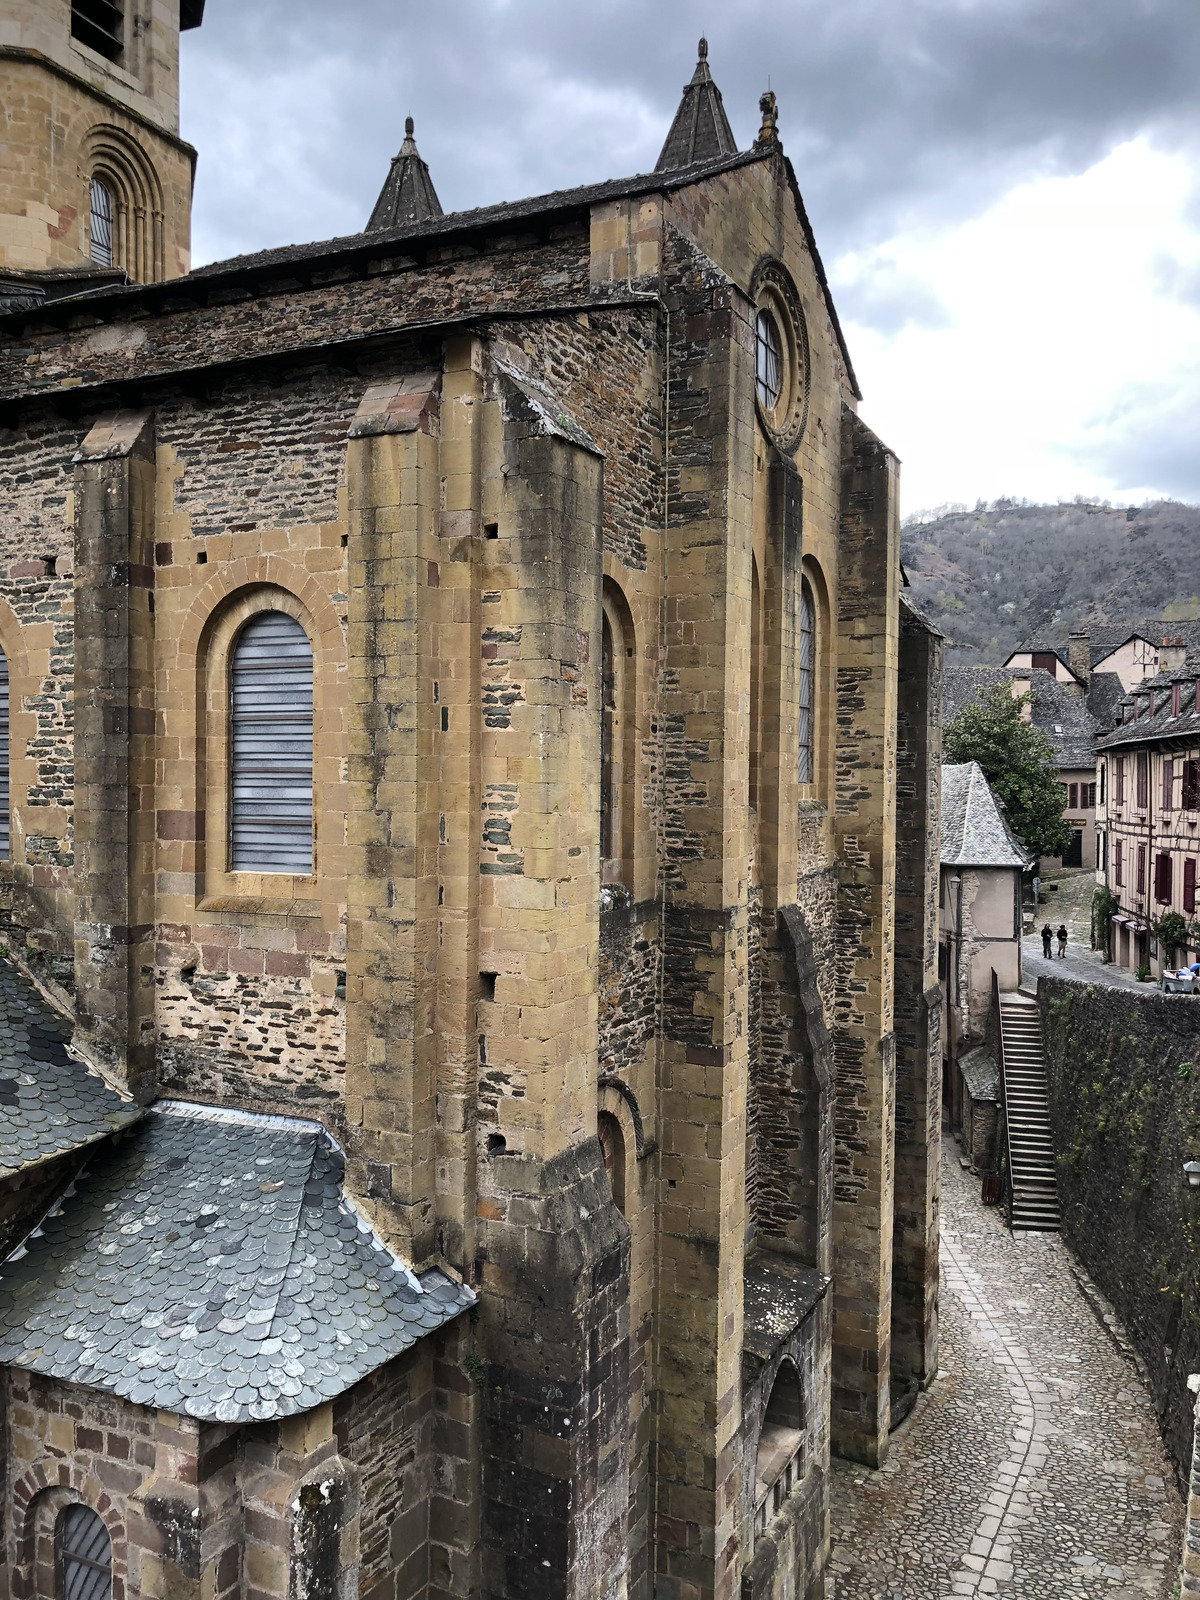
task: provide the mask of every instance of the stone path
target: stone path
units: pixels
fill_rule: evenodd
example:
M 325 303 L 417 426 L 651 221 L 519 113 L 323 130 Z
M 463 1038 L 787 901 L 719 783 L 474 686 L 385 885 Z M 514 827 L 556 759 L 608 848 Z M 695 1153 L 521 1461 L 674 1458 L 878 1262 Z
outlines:
M 833 1467 L 831 1600 L 941 1600 L 945 1597 L 995 1596 L 1010 1600 L 1170 1600 L 1176 1577 L 1182 1512 L 1144 1386 L 1081 1292 L 1067 1248 L 1056 1235 L 1009 1235 L 999 1210 L 980 1206 L 977 1182 L 961 1171 L 953 1142 L 947 1137 L 943 1165 L 941 1328 L 941 1370 L 937 1381 L 893 1436 L 888 1462 L 879 1472 L 836 1461 Z
M 1035 917 L 1035 932 L 1022 939 L 1022 980 L 1031 987 L 1041 975 L 1066 977 L 1117 987 L 1143 988 L 1126 969 L 1101 961 L 1100 954 L 1091 950 L 1091 904 L 1096 885 L 1095 874 L 1090 870 L 1057 874 L 1046 879 Z M 1048 962 L 1043 958 L 1040 928 L 1047 921 L 1055 929 L 1064 921 L 1068 928 L 1068 955 L 1062 960 L 1055 953 Z M 1046 886 L 1051 883 L 1057 886 L 1052 893 Z M 1052 948 L 1057 951 L 1056 939 Z

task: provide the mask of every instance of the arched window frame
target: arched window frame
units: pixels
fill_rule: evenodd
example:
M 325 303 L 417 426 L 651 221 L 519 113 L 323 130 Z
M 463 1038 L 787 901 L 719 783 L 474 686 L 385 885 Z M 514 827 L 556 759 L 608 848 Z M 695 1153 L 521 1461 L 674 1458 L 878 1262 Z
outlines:
M 636 757 L 636 641 L 632 614 L 624 594 L 615 580 L 606 577 L 603 583 L 600 676 L 601 703 L 600 752 L 600 841 L 602 882 L 632 887 L 635 847 L 634 777 Z
M 229 655 L 230 774 L 229 825 L 231 871 L 311 877 L 313 868 L 313 752 L 315 675 L 312 639 L 298 619 L 279 609 L 261 611 L 241 625 Z
M 795 771 L 801 799 L 825 799 L 828 785 L 828 733 L 832 719 L 832 707 L 828 704 L 833 676 L 829 660 L 832 636 L 829 620 L 828 592 L 820 566 L 807 556 L 802 565 L 800 586 L 796 592 L 795 633 L 795 692 L 797 741 Z M 812 612 L 810 765 L 808 781 L 803 778 L 801 760 L 802 626 L 805 594 L 811 602 Z
M 785 1357 L 776 1369 L 764 1409 L 755 1451 L 753 1532 L 755 1539 L 761 1536 L 805 1475 L 807 1438 L 804 1388 L 799 1369 L 790 1358 Z
M 107 268 L 114 266 L 114 226 L 116 215 L 116 200 L 106 176 L 93 173 L 89 188 L 89 252 L 91 261 L 98 266 Z
M 88 177 L 81 217 L 86 218 L 86 254 L 95 261 L 91 228 L 93 182 L 102 184 L 112 199 L 110 266 L 123 269 L 131 281 L 144 283 L 162 281 L 166 275 L 165 210 L 161 182 L 145 151 L 123 130 L 106 124 L 93 127 L 84 139 L 83 168 Z
M 322 689 L 318 667 L 317 632 L 308 610 L 290 591 L 265 584 L 233 596 L 210 621 L 200 679 L 203 700 L 198 721 L 204 739 L 198 754 L 197 783 L 204 800 L 203 856 L 198 862 L 206 897 L 243 896 L 288 900 L 297 892 L 310 892 L 322 870 L 322 812 L 319 776 L 325 761 L 322 745 Z M 313 868 L 307 875 L 233 869 L 231 848 L 232 710 L 231 681 L 234 649 L 246 625 L 264 612 L 284 612 L 300 624 L 314 648 L 313 703 Z
M 802 787 L 811 786 L 815 779 L 816 763 L 815 731 L 816 707 L 817 630 L 816 608 L 810 583 L 805 576 L 801 581 L 797 635 L 797 776 Z
M 604 1160 L 605 1170 L 615 1205 L 622 1215 L 626 1215 L 628 1164 L 625 1136 L 619 1117 L 612 1111 L 601 1109 L 597 1116 L 597 1134 Z
M 74 1501 L 60 1509 L 55 1521 L 56 1593 L 64 1597 L 78 1595 L 84 1600 L 111 1600 L 113 1556 L 111 1536 L 101 1516 L 88 1505 Z

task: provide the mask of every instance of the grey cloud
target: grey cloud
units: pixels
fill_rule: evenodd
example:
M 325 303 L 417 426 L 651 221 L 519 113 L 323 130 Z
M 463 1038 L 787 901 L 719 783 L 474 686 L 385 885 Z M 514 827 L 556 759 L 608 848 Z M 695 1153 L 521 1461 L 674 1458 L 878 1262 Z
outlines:
M 200 147 L 195 236 L 200 259 L 361 228 L 412 111 L 420 146 L 448 211 L 651 168 L 693 61 L 696 35 L 707 25 L 714 71 L 739 142 L 747 146 L 757 128 L 757 97 L 769 78 L 781 101 L 781 128 L 826 255 L 876 241 L 907 222 L 951 223 L 977 213 L 1019 178 L 1080 170 L 1138 131 L 1174 147 L 1191 144 L 1200 43 L 1193 0 L 766 0 L 727 0 L 721 7 L 654 0 L 609 0 L 579 8 L 553 0 L 452 0 L 435 7 L 397 7 L 393 0 L 362 0 L 333 9 L 317 0 L 211 0 L 203 29 L 184 37 L 184 133 Z
M 888 337 L 893 337 L 912 326 L 927 329 L 945 329 L 953 326 L 953 319 L 947 306 L 929 283 L 915 276 L 903 273 L 887 265 L 872 265 L 862 276 L 850 282 L 840 283 L 834 275 L 833 288 L 841 319 L 844 323 L 870 327 Z
M 1126 385 L 1107 414 L 1095 420 L 1078 445 L 1070 447 L 1069 455 L 1080 468 L 1111 481 L 1117 494 L 1149 492 L 1192 503 L 1200 503 L 1200 456 L 1195 445 L 1200 433 L 1200 366 L 1183 370 L 1171 383 Z

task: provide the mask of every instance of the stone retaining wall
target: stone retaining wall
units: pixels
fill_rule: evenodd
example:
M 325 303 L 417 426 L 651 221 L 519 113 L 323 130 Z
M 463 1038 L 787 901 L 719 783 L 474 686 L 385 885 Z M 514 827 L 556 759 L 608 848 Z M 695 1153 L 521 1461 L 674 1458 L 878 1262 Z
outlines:
M 1187 1376 L 1200 1368 L 1200 1190 L 1189 1189 L 1182 1164 L 1200 1155 L 1200 1004 L 1190 997 L 1116 989 L 1064 979 L 1039 980 L 1046 1069 L 1065 1239 L 1124 1321 L 1146 1367 L 1162 1433 L 1182 1487 L 1191 1464 L 1194 1401 L 1187 1387 Z

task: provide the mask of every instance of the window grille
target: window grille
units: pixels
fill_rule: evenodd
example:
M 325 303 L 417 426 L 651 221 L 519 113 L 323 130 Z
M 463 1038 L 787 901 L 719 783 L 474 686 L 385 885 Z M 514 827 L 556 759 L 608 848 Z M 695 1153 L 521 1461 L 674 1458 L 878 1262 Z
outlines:
M 758 313 L 755 324 L 756 368 L 756 384 L 759 401 L 767 411 L 773 409 L 778 402 L 782 387 L 782 346 L 779 331 L 774 318 L 765 310 Z
M 1095 782 L 1092 782 L 1087 785 L 1087 792 L 1086 807 L 1089 809 L 1095 809 L 1097 801 L 1097 786 Z
M 0 648 L 0 860 L 10 860 L 10 723 L 9 700 L 9 674 L 7 658 Z
M 299 622 L 284 613 L 267 612 L 251 620 L 239 635 L 233 655 L 231 683 L 231 870 L 307 874 L 313 869 L 313 664 L 311 644 Z
M 62 1593 L 66 1600 L 108 1600 L 112 1592 L 111 1545 L 108 1533 L 100 1517 L 89 1507 L 77 1504 L 66 1507 L 60 1515 L 58 1526 L 62 1580 Z
M 814 669 L 815 651 L 815 610 L 809 585 L 803 580 L 801 590 L 800 616 L 798 724 L 798 778 L 801 785 L 813 782 Z
M 90 259 L 99 266 L 111 267 L 114 261 L 113 248 L 113 216 L 114 210 L 112 193 L 105 183 L 93 177 L 90 186 Z
M 72 0 L 71 15 L 71 36 L 114 63 L 120 63 L 124 52 L 125 26 L 123 8 L 119 0 Z

